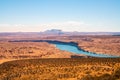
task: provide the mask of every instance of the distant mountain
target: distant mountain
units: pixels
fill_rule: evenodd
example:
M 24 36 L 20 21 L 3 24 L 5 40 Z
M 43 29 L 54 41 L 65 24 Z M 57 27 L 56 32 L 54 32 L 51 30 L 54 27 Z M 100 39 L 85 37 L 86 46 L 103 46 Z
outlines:
M 44 33 L 49 34 L 57 34 L 58 35 L 63 34 L 62 30 L 56 29 L 50 29 L 52 30 L 48 30 L 44 31 Z
M 63 31 L 59 29 L 50 29 L 52 30 L 47 30 L 43 32 L 0 32 L 0 37 L 6 37 L 4 36 L 9 37 L 24 37 L 22 36 L 27 37 L 34 37 L 38 36 L 36 37 L 43 36 L 50 36 L 48 35 L 52 36 L 50 35 L 55 36 L 60 36 L 58 35 L 63 36 L 74 36 L 79 35 L 77 36 L 82 35 L 107 35 L 120 36 L 120 32 L 77 32 L 79 31 L 69 32 Z
M 66 32 L 66 34 L 73 35 L 120 35 L 120 32 Z
M 79 31 L 69 32 L 63 31 L 59 29 L 50 29 L 52 30 L 47 30 L 41 33 L 46 34 L 50 35 L 48 34 L 52 35 L 50 34 L 55 35 L 63 35 L 61 34 L 66 35 L 120 35 L 120 32 L 77 32 Z

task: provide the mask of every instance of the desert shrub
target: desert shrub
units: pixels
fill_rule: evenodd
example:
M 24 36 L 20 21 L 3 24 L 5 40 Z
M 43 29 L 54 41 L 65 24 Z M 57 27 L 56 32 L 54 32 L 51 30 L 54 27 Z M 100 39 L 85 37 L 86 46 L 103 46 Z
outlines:
M 101 75 L 103 76 L 98 77 L 98 80 L 111 80 L 111 75 L 106 73 L 106 74 Z
M 86 75 L 84 78 L 83 76 L 81 80 L 94 80 L 94 77 L 90 75 Z
M 0 65 L 0 80 L 51 80 L 58 80 L 56 79 L 66 80 L 71 78 L 79 80 L 115 80 L 120 79 L 120 58 L 113 59 L 107 58 L 106 59 L 102 58 L 82 58 L 78 59 L 66 58 L 57 58 L 55 59 L 34 59 L 18 60 L 14 61 L 6 62 Z M 114 64 L 117 63 L 117 65 Z M 110 74 L 107 74 L 108 73 Z
M 112 76 L 112 79 L 116 80 L 120 79 L 120 67 L 116 69 Z

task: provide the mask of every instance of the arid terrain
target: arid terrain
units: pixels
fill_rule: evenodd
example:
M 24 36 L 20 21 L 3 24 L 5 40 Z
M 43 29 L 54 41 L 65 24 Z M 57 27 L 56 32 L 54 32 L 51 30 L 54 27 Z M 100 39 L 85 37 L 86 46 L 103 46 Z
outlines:
M 84 50 L 97 53 L 113 55 L 120 56 L 120 37 L 112 36 L 102 36 L 104 37 L 100 36 L 95 36 L 97 37 L 89 37 L 85 39 L 78 41 L 80 48 L 84 49 Z
M 47 43 L 48 42 L 33 42 L 33 40 L 54 40 L 66 42 L 74 42 L 78 44 L 79 48 L 80 48 L 86 51 L 91 52 L 102 54 L 114 55 L 115 56 L 120 56 L 120 36 L 104 35 L 78 35 L 74 36 L 70 35 L 51 35 L 47 36 L 46 34 L 42 35 L 34 34 L 33 33 L 24 35 L 20 33 L 21 34 L 0 34 L 0 80 L 119 80 L 120 78 L 120 58 L 94 58 L 79 54 L 72 53 L 65 51 L 59 50 L 55 45 Z M 13 42 L 17 40 L 21 42 Z
M 120 56 L 120 36 L 105 35 L 96 35 L 98 36 L 92 35 L 88 35 L 90 36 L 66 36 L 56 37 L 55 39 L 58 40 L 62 40 L 68 42 L 74 42 L 78 43 L 78 46 L 82 49 L 86 51 L 97 53 L 102 54 L 107 54 L 111 55 Z M 52 39 L 54 39 L 54 38 L 53 36 L 52 38 L 50 37 Z
M 54 45 L 46 43 L 47 42 L 0 42 L 0 56 L 1 64 L 4 60 L 4 58 L 6 62 L 6 60 L 19 59 L 28 59 L 35 58 L 33 59 L 40 58 L 70 58 L 72 54 L 72 53 L 66 51 L 62 51 L 56 48 Z
M 0 80 L 120 80 L 120 0 L 0 0 Z
M 107 54 L 116 56 L 120 56 L 120 36 L 104 35 L 79 35 L 74 36 L 68 35 L 51 35 L 41 34 L 43 35 L 36 33 L 11 33 L 5 34 L 1 33 L 0 36 L 0 63 L 11 59 L 12 60 L 20 59 L 41 58 L 71 58 L 72 55 L 76 55 L 76 54 L 65 51 L 62 51 L 56 48 L 55 45 L 47 43 L 48 42 L 31 42 L 33 41 L 27 42 L 11 42 L 9 41 L 20 40 L 55 40 L 67 42 L 74 42 L 78 43 L 79 48 L 80 48 L 86 51 L 102 54 Z M 81 56 L 85 56 L 83 55 L 78 55 Z
M 112 58 L 114 59 L 108 58 L 54 58 L 48 59 L 49 58 L 45 59 L 33 59 L 21 60 L 6 62 L 0 65 L 0 80 L 119 80 L 120 78 L 120 58 Z

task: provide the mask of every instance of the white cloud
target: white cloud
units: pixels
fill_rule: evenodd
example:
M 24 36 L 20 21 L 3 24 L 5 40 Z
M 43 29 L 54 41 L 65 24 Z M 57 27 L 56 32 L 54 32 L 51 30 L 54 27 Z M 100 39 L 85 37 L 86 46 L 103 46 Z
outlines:
M 79 21 L 67 21 L 65 22 L 60 22 L 48 23 L 44 24 L 32 25 L 16 24 L 0 24 L 0 32 L 17 32 L 21 31 L 26 32 L 35 32 L 44 31 L 50 29 L 62 29 L 64 31 L 83 31 L 81 32 L 88 31 L 90 32 L 95 31 L 106 31 L 110 30 L 102 25 L 102 26 L 99 25 L 87 24 L 83 22 Z
M 17 24 L 13 26 L 20 26 L 21 27 L 26 25 L 19 24 Z
M 12 26 L 10 24 L 0 24 L 0 27 L 5 27 Z
M 80 29 L 80 31 L 85 29 L 87 25 L 85 23 L 78 21 L 68 21 L 64 22 L 60 22 L 48 23 L 44 24 L 32 25 L 16 24 L 0 24 L 0 31 L 4 32 L 5 31 L 10 31 L 8 32 L 12 31 L 10 32 L 14 31 L 12 32 L 25 31 L 31 32 L 38 31 L 44 31 L 48 29 L 62 29 L 64 31 L 79 31 Z
M 37 26 L 40 27 L 43 31 L 47 29 L 54 29 L 52 28 L 57 29 L 61 29 L 65 31 L 78 31 L 79 28 L 82 27 L 80 28 L 84 27 L 85 29 L 86 24 L 82 22 L 74 21 L 69 21 L 65 22 L 57 22 L 46 24 L 41 24 Z

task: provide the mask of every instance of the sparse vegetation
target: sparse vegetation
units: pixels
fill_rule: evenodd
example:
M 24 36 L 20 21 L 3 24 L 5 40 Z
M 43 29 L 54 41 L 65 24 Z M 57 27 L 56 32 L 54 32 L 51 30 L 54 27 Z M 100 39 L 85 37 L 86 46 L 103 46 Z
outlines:
M 76 35 L 72 36 L 70 35 L 66 35 L 62 34 L 61 36 L 55 35 L 51 35 L 41 34 L 39 35 L 34 33 L 33 35 L 33 33 L 29 33 L 25 35 L 17 34 L 13 33 L 12 35 L 0 35 L 0 42 L 4 42 L 2 43 L 7 42 L 11 40 L 58 40 L 68 42 L 72 41 L 73 42 L 77 42 L 80 48 L 85 50 L 88 51 L 98 53 L 104 54 L 108 54 L 118 56 L 120 56 L 120 36 L 104 35 Z M 14 52 L 10 50 L 9 50 L 10 53 Z M 32 53 L 31 50 L 30 53 Z M 1 46 L 1 43 L 0 44 Z
M 71 53 L 63 51 L 61 51 L 54 46 L 54 45 L 43 42 L 42 43 L 38 42 L 0 42 L 0 59 L 18 59 L 33 58 L 37 58 L 50 57 L 55 56 L 57 57 L 55 58 L 59 57 L 58 58 L 62 57 L 62 58 L 66 57 L 70 57 Z M 56 55 L 57 55 L 59 56 L 57 56 Z
M 6 62 L 0 65 L 0 80 L 115 80 L 120 79 L 120 58 L 86 58 L 58 58 L 54 59 L 50 58 L 52 59 L 35 59 L 21 60 Z
M 94 36 L 89 38 L 92 40 L 88 41 L 84 40 L 79 40 L 78 42 L 80 47 L 85 50 L 88 51 L 98 53 L 104 54 L 102 53 L 106 54 L 120 56 L 120 37 L 108 36 L 98 36 L 96 37 Z
M 0 80 L 119 80 L 120 78 L 120 58 L 90 58 L 86 57 L 86 58 L 82 56 L 80 57 L 71 53 L 57 49 L 55 46 L 44 42 L 40 43 L 41 42 L 8 42 L 11 40 L 59 40 L 67 42 L 77 42 L 80 47 L 81 48 L 87 51 L 93 52 L 104 53 L 114 55 L 119 55 L 120 57 L 120 37 L 118 36 L 64 36 L 66 35 L 58 36 L 52 36 L 38 35 L 36 36 L 31 33 L 29 36 L 23 35 L 2 35 L 0 38 L 0 64 L 1 62 L 0 66 Z M 17 59 L 25 59 L 23 60 L 15 60 Z M 15 61 L 10 61 L 10 60 L 14 60 Z M 39 59 L 37 58 L 41 58 L 41 59 Z M 42 58 L 46 58 L 44 59 L 42 59 Z

